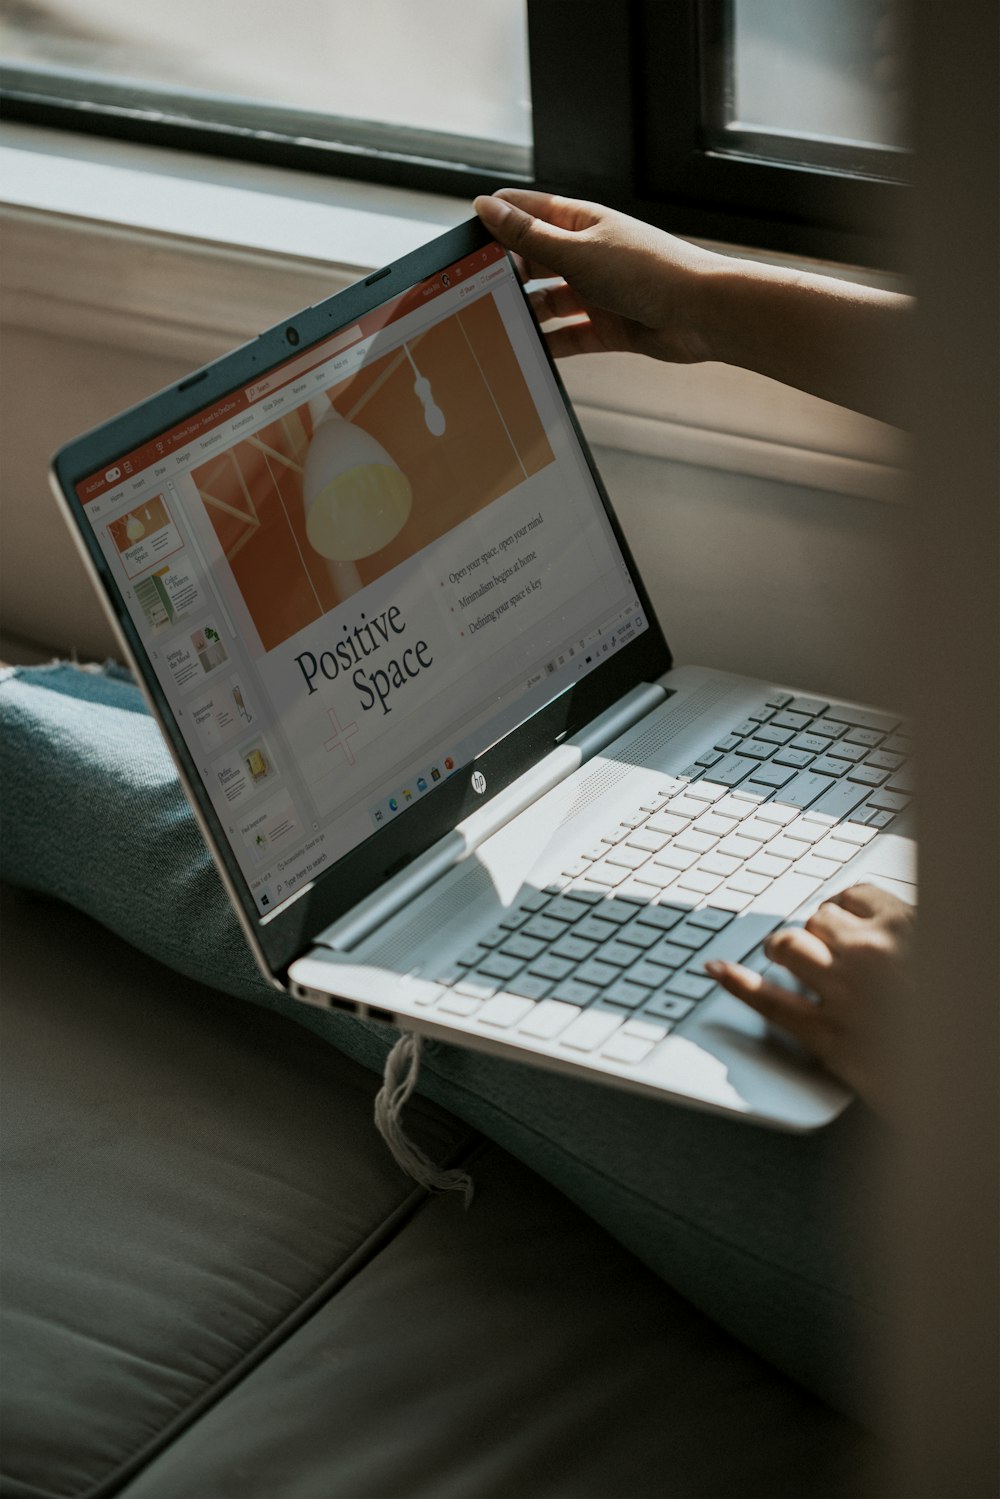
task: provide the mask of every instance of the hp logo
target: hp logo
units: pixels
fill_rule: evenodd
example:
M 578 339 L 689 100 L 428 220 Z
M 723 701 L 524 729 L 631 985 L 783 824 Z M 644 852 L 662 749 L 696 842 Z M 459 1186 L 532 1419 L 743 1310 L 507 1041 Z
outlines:
M 471 784 L 474 791 L 479 795 L 484 795 L 486 788 L 486 777 L 478 770 L 473 773 L 471 780 Z

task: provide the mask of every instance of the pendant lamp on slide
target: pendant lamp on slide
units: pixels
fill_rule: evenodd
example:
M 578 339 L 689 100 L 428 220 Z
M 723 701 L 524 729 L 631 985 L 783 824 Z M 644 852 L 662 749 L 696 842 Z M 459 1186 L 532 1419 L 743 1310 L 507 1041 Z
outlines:
M 409 517 L 412 501 L 411 483 L 377 439 L 340 415 L 325 396 L 317 396 L 308 403 L 314 428 L 304 467 L 303 492 L 308 540 L 316 552 L 334 564 L 352 564 L 384 548 L 399 534 Z

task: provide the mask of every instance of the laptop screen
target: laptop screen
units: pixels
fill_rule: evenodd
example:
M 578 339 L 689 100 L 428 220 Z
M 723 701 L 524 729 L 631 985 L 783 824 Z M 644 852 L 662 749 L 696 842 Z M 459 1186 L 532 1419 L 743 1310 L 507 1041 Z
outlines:
M 111 460 L 76 486 L 77 497 L 261 918 L 268 918 L 342 857 L 399 818 L 505 734 L 636 639 L 650 625 L 510 261 L 499 246 L 488 243 L 377 305 L 168 430 Z M 300 338 L 294 326 L 286 329 L 286 349 Z

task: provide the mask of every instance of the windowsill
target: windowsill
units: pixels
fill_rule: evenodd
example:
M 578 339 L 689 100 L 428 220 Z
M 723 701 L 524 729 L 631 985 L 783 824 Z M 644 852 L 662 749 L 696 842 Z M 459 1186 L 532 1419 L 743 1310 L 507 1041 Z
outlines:
M 319 300 L 465 218 L 471 210 L 467 201 L 15 125 L 0 126 L 0 214 L 6 244 L 2 320 L 15 326 L 135 349 L 158 349 L 197 366 L 306 304 Z M 647 456 L 685 461 L 877 500 L 897 500 L 904 491 L 905 441 L 894 429 L 724 365 L 672 367 L 616 355 L 564 362 L 560 369 L 589 438 L 597 444 Z M 811 267 L 854 279 L 859 274 L 839 267 Z

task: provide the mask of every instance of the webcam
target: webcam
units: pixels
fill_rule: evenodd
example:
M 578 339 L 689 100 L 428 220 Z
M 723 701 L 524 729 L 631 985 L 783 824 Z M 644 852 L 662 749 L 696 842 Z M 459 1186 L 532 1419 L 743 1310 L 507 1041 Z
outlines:
M 286 327 L 286 339 L 288 343 L 294 347 L 298 345 L 300 341 L 300 336 L 298 330 L 293 326 Z

